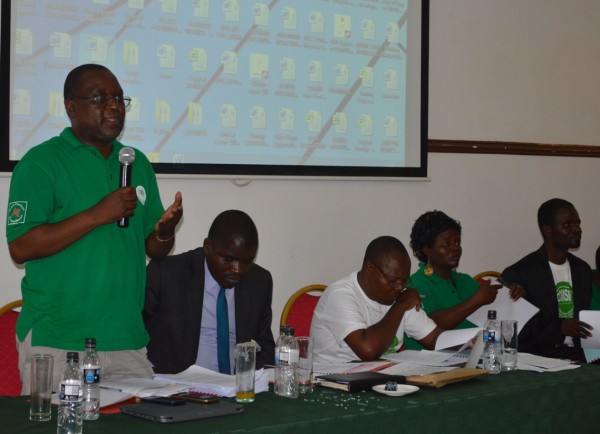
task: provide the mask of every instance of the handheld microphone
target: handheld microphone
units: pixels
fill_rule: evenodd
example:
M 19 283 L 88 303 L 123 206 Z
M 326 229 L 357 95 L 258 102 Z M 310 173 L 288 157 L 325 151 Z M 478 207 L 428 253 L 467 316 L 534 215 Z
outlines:
M 135 159 L 135 153 L 133 149 L 129 147 L 123 147 L 119 152 L 118 160 L 121 164 L 120 179 L 120 187 L 126 187 L 131 186 L 132 176 L 132 166 Z M 128 227 L 129 221 L 129 217 L 122 217 L 117 223 L 119 227 L 124 228 Z

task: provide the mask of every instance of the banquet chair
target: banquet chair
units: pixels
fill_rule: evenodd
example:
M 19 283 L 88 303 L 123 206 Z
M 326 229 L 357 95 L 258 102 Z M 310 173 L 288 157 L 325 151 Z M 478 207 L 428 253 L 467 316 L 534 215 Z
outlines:
M 286 324 L 294 327 L 296 336 L 309 336 L 312 319 L 314 310 L 322 292 L 326 289 L 326 285 L 318 284 L 312 284 L 304 287 L 295 292 L 288 300 L 282 312 L 280 321 L 280 325 Z
M 493 271 L 489 270 L 491 271 L 484 271 L 477 274 L 473 276 L 473 279 L 483 284 L 483 280 L 492 280 L 501 276 L 501 272 Z
M 7 304 L 0 308 L 0 395 L 9 396 L 20 396 L 22 388 L 18 366 L 18 354 L 16 346 L 16 338 L 15 331 L 16 323 L 19 313 L 16 309 L 22 306 L 22 301 L 18 300 Z

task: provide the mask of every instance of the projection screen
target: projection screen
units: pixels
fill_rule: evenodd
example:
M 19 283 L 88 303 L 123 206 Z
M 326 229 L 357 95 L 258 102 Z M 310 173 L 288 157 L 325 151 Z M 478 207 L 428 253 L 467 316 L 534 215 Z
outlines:
M 119 140 L 146 153 L 158 173 L 215 175 L 402 178 L 427 176 L 427 74 L 429 1 L 413 0 L 281 0 L 263 1 L 227 0 L 16 0 L 2 2 L 2 126 L 1 171 L 10 171 L 29 148 L 59 134 L 69 123 L 63 104 L 63 84 L 68 71 L 83 63 L 100 63 L 112 70 L 132 102 L 126 113 L 126 125 Z

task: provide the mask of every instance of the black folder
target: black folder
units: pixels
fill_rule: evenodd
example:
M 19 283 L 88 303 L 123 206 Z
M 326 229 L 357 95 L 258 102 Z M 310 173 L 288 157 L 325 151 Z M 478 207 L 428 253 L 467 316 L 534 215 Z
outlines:
M 375 385 L 385 384 L 389 381 L 399 384 L 405 384 L 406 380 L 405 376 L 384 374 L 385 373 L 366 371 L 368 372 L 358 372 L 342 374 L 330 374 L 317 376 L 316 378 L 320 380 L 320 386 L 347 391 L 352 393 L 371 389 Z

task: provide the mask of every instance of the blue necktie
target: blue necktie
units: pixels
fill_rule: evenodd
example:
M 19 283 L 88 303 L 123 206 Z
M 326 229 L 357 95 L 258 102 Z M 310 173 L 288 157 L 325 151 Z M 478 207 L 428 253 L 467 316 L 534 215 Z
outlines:
M 221 287 L 218 295 L 216 307 L 217 331 L 217 351 L 219 371 L 220 373 L 231 374 L 230 366 L 229 345 L 229 326 L 227 301 L 225 295 L 225 288 Z

